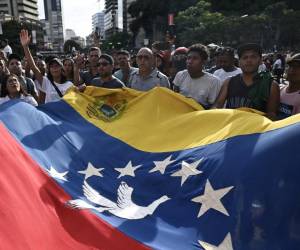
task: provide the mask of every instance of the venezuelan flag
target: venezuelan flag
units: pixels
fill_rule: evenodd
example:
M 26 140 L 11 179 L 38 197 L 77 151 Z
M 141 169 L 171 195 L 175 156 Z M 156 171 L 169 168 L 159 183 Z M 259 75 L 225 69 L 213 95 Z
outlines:
M 130 249 L 186 249 L 297 250 L 300 244 L 300 152 L 300 115 L 294 116 L 274 123 L 258 113 L 241 110 L 205 110 L 193 101 L 163 88 L 156 88 L 148 92 L 139 92 L 128 89 L 111 90 L 89 87 L 83 94 L 71 90 L 62 101 L 47 104 L 37 108 L 20 101 L 11 101 L 0 106 L 1 135 L 0 154 L 1 165 L 0 180 L 1 185 L 0 192 L 0 235 L 1 249 Z

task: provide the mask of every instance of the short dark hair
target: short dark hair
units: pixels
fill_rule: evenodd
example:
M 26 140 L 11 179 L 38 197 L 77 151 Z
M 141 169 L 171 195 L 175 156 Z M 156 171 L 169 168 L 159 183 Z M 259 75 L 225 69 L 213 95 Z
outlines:
M 188 48 L 188 53 L 193 52 L 197 52 L 203 60 L 207 60 L 209 56 L 209 52 L 206 46 L 202 44 L 198 43 L 199 44 L 194 44 Z
M 8 58 L 8 63 L 12 60 L 14 59 L 21 62 L 22 60 L 20 56 L 17 54 L 13 53 L 9 55 Z
M 102 58 L 109 62 L 112 66 L 114 63 L 113 57 L 107 54 L 103 54 L 98 58 L 101 59 Z
M 255 43 L 246 43 L 248 44 L 244 44 L 239 47 L 237 51 L 239 59 L 246 51 L 253 51 L 257 53 L 261 58 L 262 56 L 262 50 L 261 46 Z
M 124 55 L 130 57 L 130 53 L 126 50 L 121 50 L 116 53 L 118 55 Z
M 99 51 L 101 54 L 101 49 L 97 47 L 92 47 L 88 50 L 88 54 L 89 53 L 93 51 Z

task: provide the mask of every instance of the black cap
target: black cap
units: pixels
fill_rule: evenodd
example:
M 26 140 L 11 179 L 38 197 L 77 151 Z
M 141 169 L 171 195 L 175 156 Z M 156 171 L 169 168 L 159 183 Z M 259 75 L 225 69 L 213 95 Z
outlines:
M 239 57 L 240 58 L 243 54 L 244 52 L 249 51 L 254 51 L 258 53 L 261 58 L 262 54 L 262 50 L 261 46 L 255 43 L 247 43 L 242 45 L 238 48 L 237 53 Z
M 49 62 L 49 64 L 48 62 L 49 66 L 54 65 L 52 64 L 57 64 L 62 67 L 63 67 L 63 65 L 60 59 L 56 58 L 52 58 Z
M 289 64 L 294 63 L 295 62 L 300 63 L 300 53 L 296 53 L 298 54 L 294 54 L 293 56 L 287 58 L 287 59 L 286 63 Z

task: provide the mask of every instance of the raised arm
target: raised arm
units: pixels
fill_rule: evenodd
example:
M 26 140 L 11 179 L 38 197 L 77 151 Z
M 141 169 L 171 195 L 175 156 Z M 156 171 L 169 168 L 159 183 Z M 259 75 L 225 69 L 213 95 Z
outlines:
M 279 87 L 277 83 L 273 81 L 271 87 L 269 99 L 267 103 L 266 111 L 266 115 L 269 119 L 274 120 L 276 120 L 277 116 L 278 109 L 280 101 L 280 92 Z
M 35 63 L 29 48 L 31 37 L 28 33 L 28 30 L 26 30 L 22 29 L 19 35 L 20 37 L 20 41 L 23 48 L 26 59 L 30 67 L 34 73 L 35 77 L 42 86 L 43 79 L 43 76 L 40 71 L 37 67 Z

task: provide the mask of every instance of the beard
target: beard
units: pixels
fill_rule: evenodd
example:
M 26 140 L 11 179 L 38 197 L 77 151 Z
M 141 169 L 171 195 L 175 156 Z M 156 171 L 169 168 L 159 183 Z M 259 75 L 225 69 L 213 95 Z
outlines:
M 110 76 L 113 74 L 110 72 L 100 72 L 100 74 L 99 74 L 101 78 L 105 78 Z

